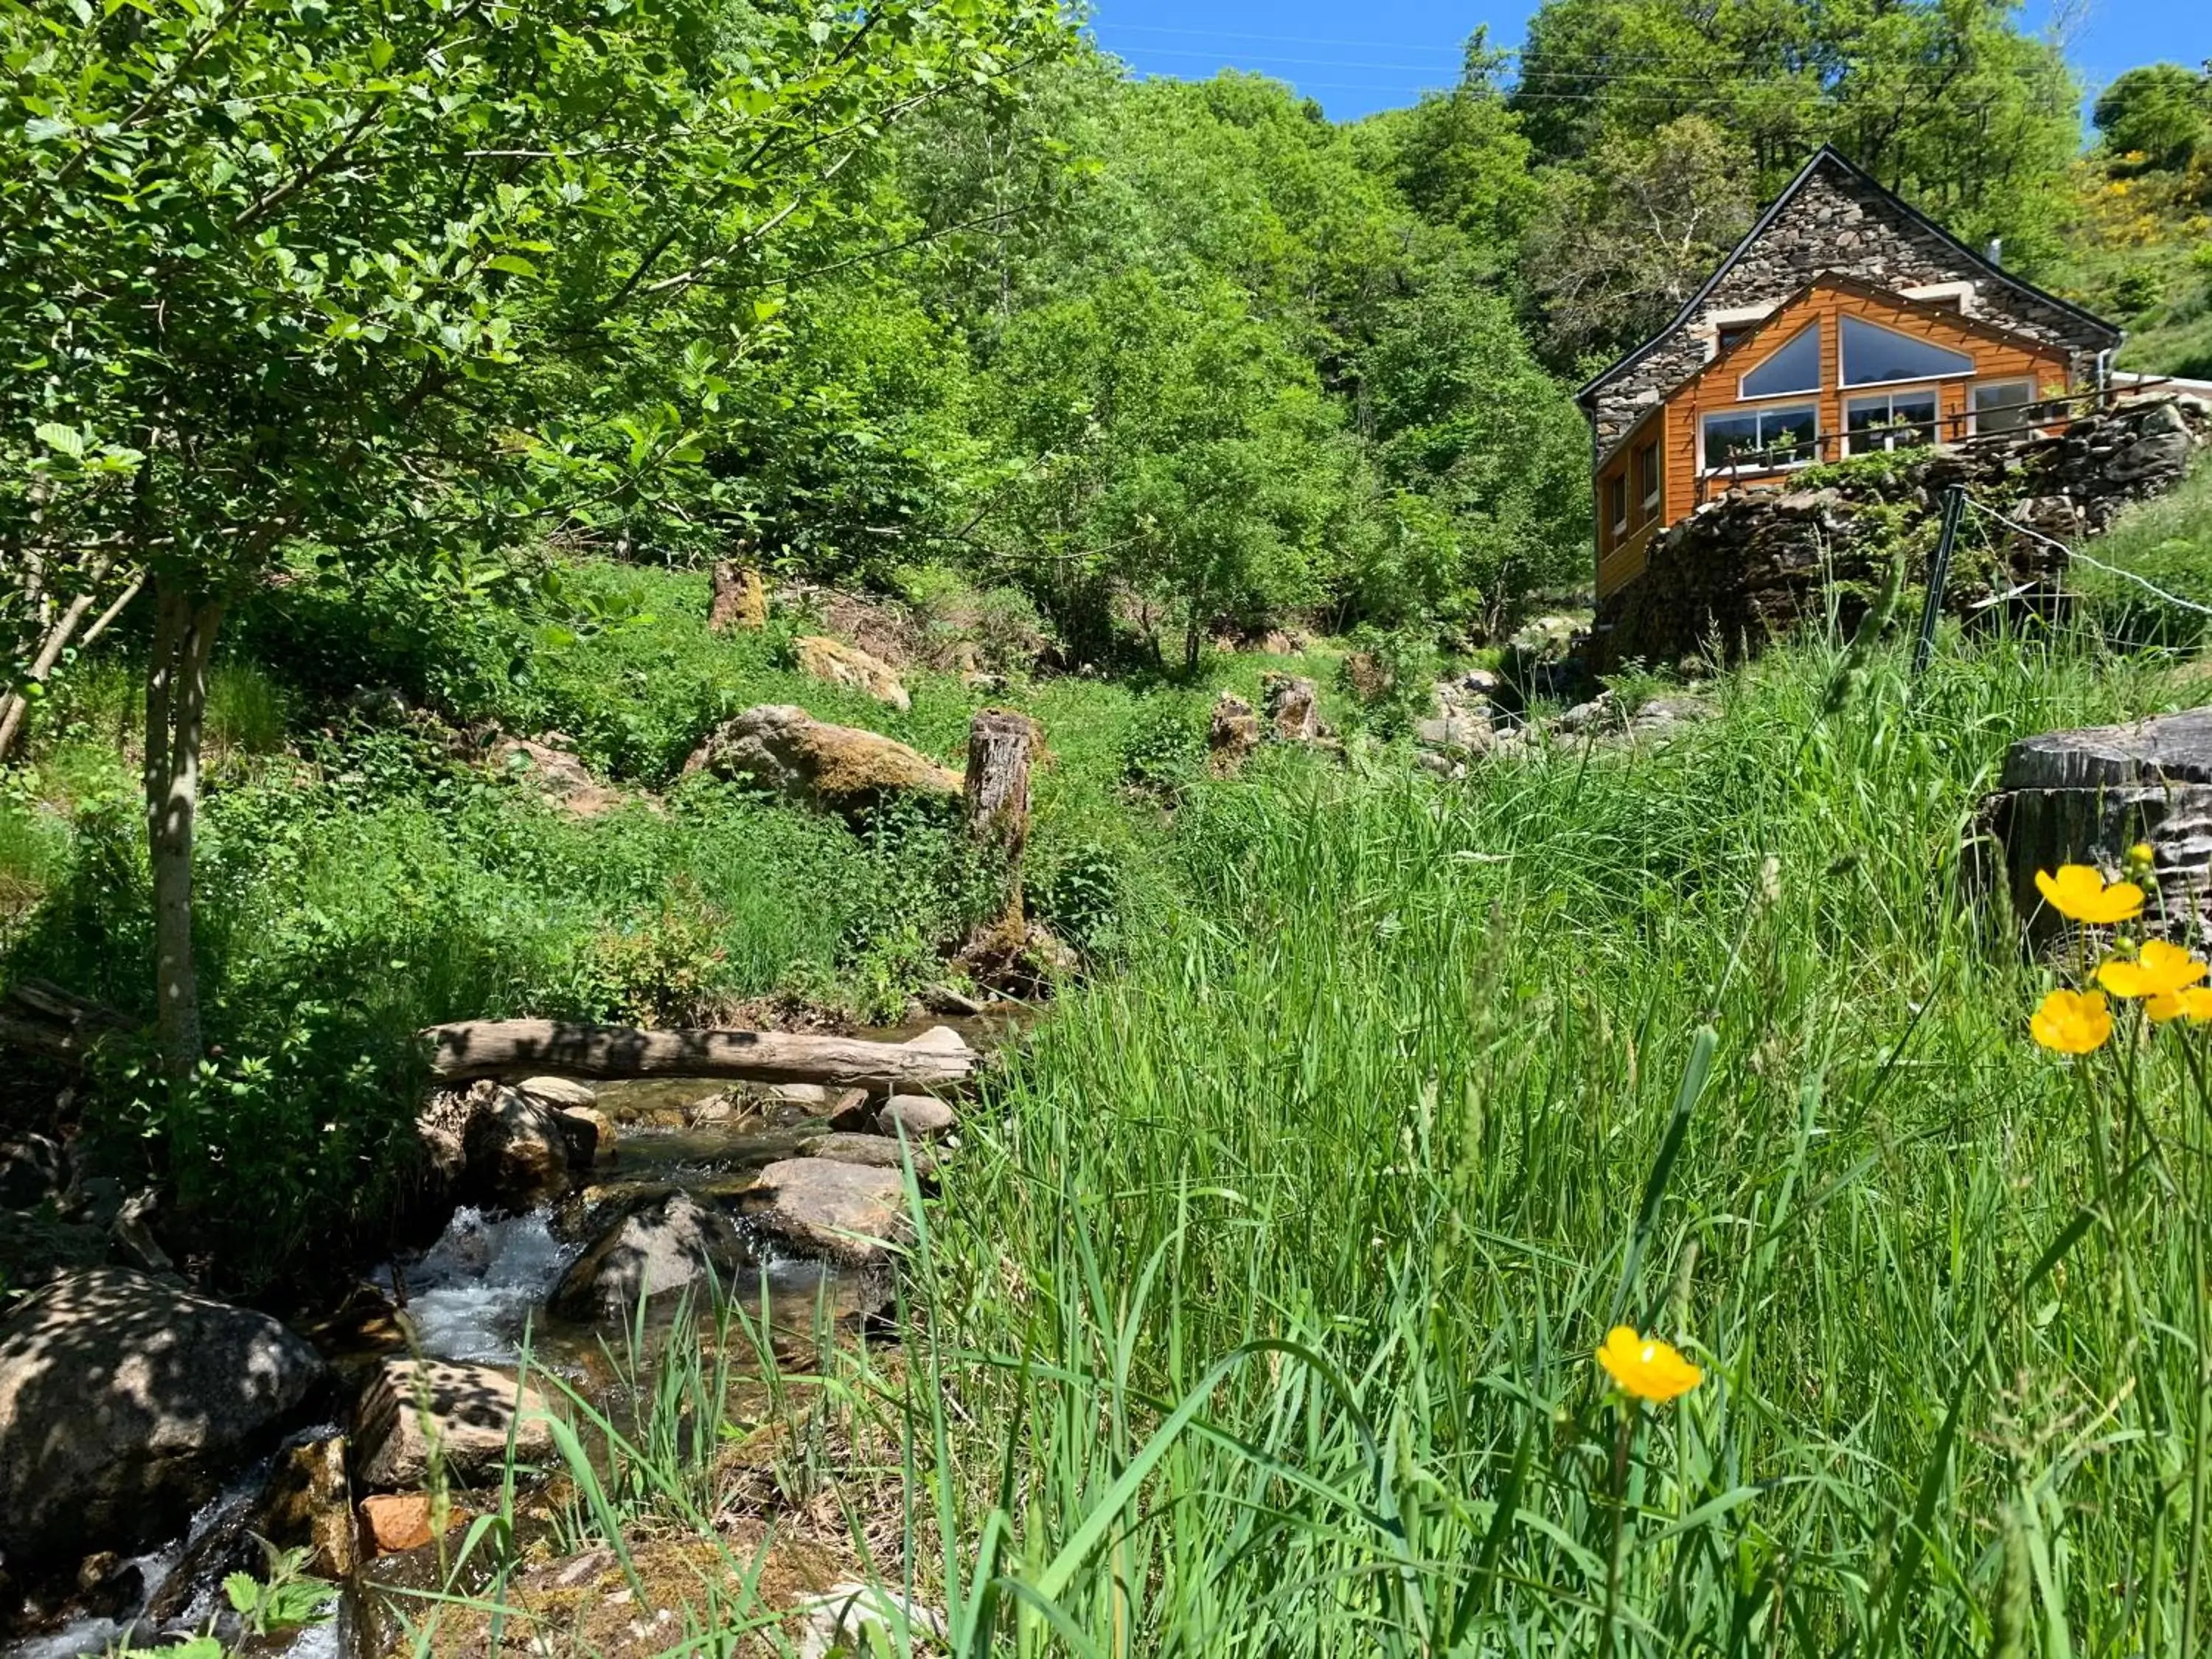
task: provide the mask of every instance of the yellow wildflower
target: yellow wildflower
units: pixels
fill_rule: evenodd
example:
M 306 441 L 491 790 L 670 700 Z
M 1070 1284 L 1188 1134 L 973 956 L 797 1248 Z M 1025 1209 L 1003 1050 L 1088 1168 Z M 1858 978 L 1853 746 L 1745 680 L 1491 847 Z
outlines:
M 2048 994 L 2031 1019 L 2031 1031 L 2036 1041 L 2045 1048 L 2061 1054 L 2084 1054 L 2100 1048 L 2109 1038 L 2112 1024 L 2104 994 L 2099 993 L 2076 993 L 2061 988 Z
M 2103 963 L 2097 970 L 2097 981 L 2111 994 L 2126 999 L 2172 1000 L 2202 979 L 2212 969 L 2185 950 L 2162 940 L 2146 940 L 2134 961 L 2117 957 Z
M 2039 870 L 2035 878 L 2038 889 L 2050 905 L 2069 920 L 2089 925 L 2109 925 L 2133 919 L 2141 912 L 2145 897 L 2140 885 L 2125 881 L 2107 884 L 2099 871 L 2089 866 L 2065 865 L 2054 875 Z
M 1664 1404 L 1698 1387 L 1703 1381 L 1702 1369 L 1686 1360 L 1674 1346 L 1658 1339 L 1641 1337 L 1632 1327 L 1615 1327 L 1596 1354 L 1597 1361 L 1623 1392 L 1637 1399 Z
M 2174 993 L 2151 996 L 2144 1001 L 2146 1014 L 2154 1023 L 2164 1023 L 2186 1017 L 2192 1024 L 2212 1020 L 2212 987 L 2192 986 Z

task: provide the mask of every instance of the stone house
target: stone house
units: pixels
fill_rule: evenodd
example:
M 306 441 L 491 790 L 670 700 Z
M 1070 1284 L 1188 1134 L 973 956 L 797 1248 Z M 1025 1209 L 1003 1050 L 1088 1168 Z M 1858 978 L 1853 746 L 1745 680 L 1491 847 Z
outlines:
M 2062 426 L 2077 396 L 2105 387 L 2122 331 L 2081 308 L 2038 289 L 1951 235 L 1829 147 L 1822 147 L 1664 329 L 1583 386 L 1577 397 L 1593 428 L 1596 501 L 1596 585 L 1601 632 L 1616 597 L 1644 575 L 1653 540 L 1723 491 L 1744 483 L 1783 483 L 1793 469 L 1881 450 Z

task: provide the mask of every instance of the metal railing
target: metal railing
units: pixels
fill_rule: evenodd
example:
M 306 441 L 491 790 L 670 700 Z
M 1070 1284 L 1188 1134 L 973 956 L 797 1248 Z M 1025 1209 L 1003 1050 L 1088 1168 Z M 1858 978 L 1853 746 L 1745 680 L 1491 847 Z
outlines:
M 1802 467 L 1891 450 L 1928 447 L 1941 443 L 1970 441 L 1977 438 L 2014 437 L 2024 431 L 2042 440 L 2057 441 L 2087 407 L 2107 408 L 2114 399 L 2114 388 L 2106 388 L 2003 407 L 2003 410 L 1967 411 L 1929 421 L 1896 422 L 1886 427 L 1855 432 L 1821 432 L 1802 442 L 1773 446 L 1737 457 L 1725 466 L 1701 471 L 1695 479 L 1694 502 L 1700 505 L 1738 483 L 1771 479 Z M 2019 413 L 2018 425 L 2003 432 L 1975 431 L 1972 425 L 1978 418 Z M 2166 383 L 2150 380 L 2130 386 L 2127 395 L 2133 397 Z

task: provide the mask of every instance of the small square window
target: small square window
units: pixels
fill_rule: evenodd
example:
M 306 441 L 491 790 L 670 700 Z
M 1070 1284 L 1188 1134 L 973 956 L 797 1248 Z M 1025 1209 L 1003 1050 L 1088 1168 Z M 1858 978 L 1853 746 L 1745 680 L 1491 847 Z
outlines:
M 1972 428 L 1976 434 L 2010 433 L 2031 429 L 2033 425 L 2034 386 L 2029 380 L 1979 384 L 1972 388 Z

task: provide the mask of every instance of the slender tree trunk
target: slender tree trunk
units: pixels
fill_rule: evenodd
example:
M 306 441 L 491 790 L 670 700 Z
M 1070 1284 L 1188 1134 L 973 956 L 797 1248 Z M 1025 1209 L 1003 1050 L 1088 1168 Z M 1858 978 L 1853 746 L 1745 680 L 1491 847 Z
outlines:
M 46 636 L 30 666 L 27 678 L 33 684 L 44 684 L 74 640 L 78 629 L 95 602 L 96 593 L 88 591 L 74 597 L 49 629 Z M 12 692 L 0 696 L 0 763 L 7 760 L 26 725 L 30 700 L 25 695 Z M 81 643 L 87 647 L 101 635 L 137 591 L 143 578 L 135 580 L 95 622 Z M 95 585 L 107 574 L 104 562 L 88 573 L 88 580 Z
M 156 578 L 156 624 L 147 683 L 144 790 L 154 901 L 159 1036 L 164 1067 L 173 1088 L 188 1083 L 202 1055 L 202 1042 L 193 949 L 193 850 L 208 667 L 222 610 L 222 602 L 192 593 L 168 578 Z

